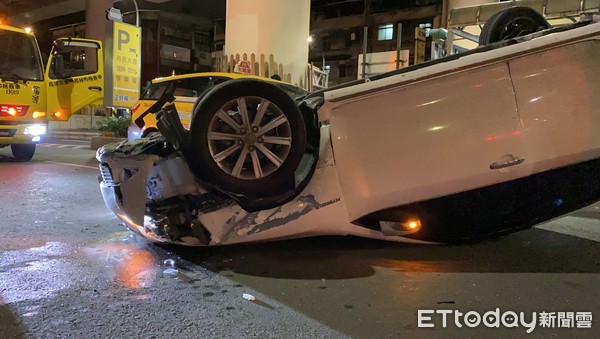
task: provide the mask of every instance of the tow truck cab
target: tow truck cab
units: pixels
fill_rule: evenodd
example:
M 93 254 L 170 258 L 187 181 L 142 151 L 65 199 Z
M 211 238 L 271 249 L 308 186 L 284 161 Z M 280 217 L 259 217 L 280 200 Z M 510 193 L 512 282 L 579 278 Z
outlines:
M 47 68 L 43 68 L 40 50 L 34 35 L 22 29 L 8 26 L 0 25 L 0 98 L 0 148 L 10 146 L 14 157 L 20 161 L 26 161 L 31 159 L 35 151 L 36 144 L 42 142 L 47 130 L 48 120 L 68 120 L 72 113 L 87 105 L 103 101 L 103 63 L 96 60 L 103 61 L 101 41 L 82 39 L 63 38 L 56 40 L 48 61 Z M 92 62 L 86 60 L 92 53 L 96 55 Z

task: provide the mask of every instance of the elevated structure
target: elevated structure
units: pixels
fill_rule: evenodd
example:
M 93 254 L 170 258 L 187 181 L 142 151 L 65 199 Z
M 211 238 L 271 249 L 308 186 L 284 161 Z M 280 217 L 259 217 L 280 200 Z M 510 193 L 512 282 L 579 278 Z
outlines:
M 291 84 L 300 84 L 305 82 L 305 76 L 308 63 L 308 42 L 310 19 L 310 0 L 257 0 L 253 1 L 241 0 L 227 0 L 226 16 L 225 45 L 224 52 L 225 56 L 244 55 L 273 55 L 275 63 L 281 64 L 285 73 L 291 73 Z M 259 74 L 263 76 L 271 76 L 278 73 L 278 69 L 268 68 L 268 74 Z

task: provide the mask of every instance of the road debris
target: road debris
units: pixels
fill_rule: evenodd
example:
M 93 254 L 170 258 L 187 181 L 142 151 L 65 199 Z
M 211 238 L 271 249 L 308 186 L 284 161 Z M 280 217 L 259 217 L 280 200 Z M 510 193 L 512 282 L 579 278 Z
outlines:
M 255 301 L 256 299 L 256 297 L 250 294 L 244 293 L 243 296 L 244 299 L 251 301 Z

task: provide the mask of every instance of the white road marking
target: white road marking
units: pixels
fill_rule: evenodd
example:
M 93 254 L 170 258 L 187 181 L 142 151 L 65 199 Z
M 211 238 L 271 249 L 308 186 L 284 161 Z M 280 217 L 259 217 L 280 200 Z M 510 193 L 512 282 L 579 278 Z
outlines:
M 62 165 L 76 167 L 86 168 L 90 169 L 99 170 L 99 167 L 95 167 L 83 165 L 79 165 L 75 164 L 58 162 L 50 161 L 44 161 L 47 163 Z
M 59 148 L 64 149 L 68 148 L 69 149 L 88 149 L 91 147 L 88 145 L 72 145 L 60 144 L 46 143 L 42 143 L 38 145 L 41 147 L 54 148 Z
M 600 242 L 600 220 L 596 219 L 571 216 L 567 216 L 536 226 L 535 228 L 541 229 L 554 232 L 577 237 L 591 241 Z

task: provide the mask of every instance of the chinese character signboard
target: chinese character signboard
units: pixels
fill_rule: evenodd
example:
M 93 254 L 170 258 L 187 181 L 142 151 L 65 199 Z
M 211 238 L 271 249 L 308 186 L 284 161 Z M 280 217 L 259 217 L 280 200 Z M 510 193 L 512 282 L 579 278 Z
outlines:
M 111 21 L 109 25 L 110 34 L 108 36 L 112 38 L 111 42 L 107 44 L 107 52 L 105 57 L 106 71 L 106 87 L 105 106 L 112 107 L 131 108 L 139 98 L 140 86 L 141 46 L 141 28 L 124 23 Z
M 426 44 L 426 28 L 415 27 L 415 47 L 414 60 L 414 64 L 419 64 L 425 62 Z

